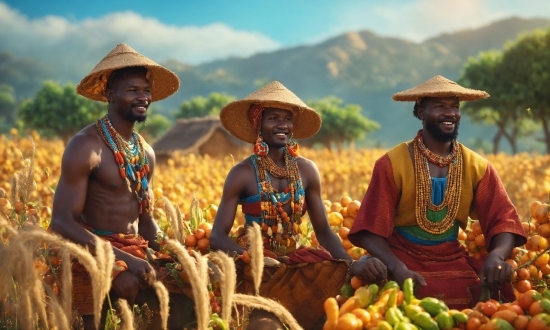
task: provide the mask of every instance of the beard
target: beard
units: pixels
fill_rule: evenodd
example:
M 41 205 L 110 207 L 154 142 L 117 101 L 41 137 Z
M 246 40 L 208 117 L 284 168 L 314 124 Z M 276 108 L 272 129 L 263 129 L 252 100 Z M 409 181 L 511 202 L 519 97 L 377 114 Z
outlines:
M 437 122 L 431 121 L 427 121 L 426 124 L 426 130 L 437 140 L 441 142 L 449 142 L 456 139 L 458 135 L 459 121 L 455 122 L 455 127 L 453 131 L 449 133 L 443 132 L 437 124 Z
M 129 112 L 127 116 L 127 119 L 130 121 L 139 123 L 143 123 L 145 122 L 147 118 L 147 114 L 141 115 L 137 115 L 132 112 Z

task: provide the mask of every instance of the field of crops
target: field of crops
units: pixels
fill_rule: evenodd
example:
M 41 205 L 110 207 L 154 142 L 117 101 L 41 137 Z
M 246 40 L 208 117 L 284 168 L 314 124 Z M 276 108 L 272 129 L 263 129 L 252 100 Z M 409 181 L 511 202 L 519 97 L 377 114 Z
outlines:
M 208 247 L 209 230 L 221 196 L 224 179 L 233 164 L 239 161 L 229 155 L 223 158 L 192 155 L 176 155 L 164 164 L 158 164 L 152 184 L 155 204 L 154 215 L 164 231 L 177 240 L 173 249 L 206 253 Z M 2 226 L 11 223 L 14 229 L 0 231 L 4 246 L 11 248 L 10 244 L 21 238 L 28 248 L 33 241 L 32 249 L 42 249 L 50 243 L 47 237 L 23 232 L 27 224 L 35 223 L 46 229 L 50 221 L 53 196 L 60 171 L 63 144 L 58 141 L 44 141 L 34 132 L 31 137 L 0 136 L 0 208 L 6 216 Z M 547 239 L 550 235 L 547 203 L 550 189 L 550 156 L 524 154 L 514 155 L 485 155 L 498 172 L 512 201 L 516 206 L 530 239 L 527 245 L 514 251 L 514 258 L 509 261 L 517 270 L 513 277 L 518 299 L 527 293 L 532 298 L 532 291 L 544 292 L 550 268 Z M 356 259 L 367 252 L 352 245 L 346 237 L 368 184 L 375 161 L 384 154 L 385 150 L 337 150 L 301 150 L 301 155 L 315 161 L 321 174 L 323 194 L 330 224 L 339 235 L 350 256 Z M 382 299 L 384 308 L 366 315 L 358 310 L 351 316 L 350 302 L 344 307 L 345 301 L 340 297 L 338 308 L 344 308 L 340 316 L 346 317 L 342 324 L 356 324 L 358 329 L 382 328 L 387 320 L 384 315 L 387 309 L 401 307 L 403 292 L 397 289 L 384 295 L 371 295 L 369 306 Z M 471 255 L 479 257 L 486 253 L 483 236 L 476 221 L 465 231 L 461 231 L 460 236 Z M 462 323 L 451 317 L 446 319 L 460 329 L 497 329 L 489 327 L 491 315 L 482 312 L 481 304 L 474 315 L 480 327 L 466 327 L 470 311 L 461 311 L 466 317 Z M 0 290 L 0 308 L 6 306 L 24 296 L 21 292 Z M 49 328 L 43 319 L 50 319 L 45 309 L 29 313 L 37 315 L 27 319 L 28 325 Z M 22 323 L 15 323 L 9 314 L 0 314 L 0 328 L 22 328 Z M 32 264 L 40 280 L 44 281 L 42 268 L 51 268 L 53 264 L 34 260 Z M 319 244 L 304 221 L 304 239 L 302 243 L 312 246 Z M 550 313 L 540 306 L 535 315 L 528 314 L 534 300 L 524 308 L 526 329 L 529 320 L 539 314 Z M 49 313 L 66 316 L 65 324 L 71 320 L 70 306 L 60 304 L 61 311 Z M 54 280 L 49 282 L 55 297 L 61 291 Z M 239 230 L 243 215 L 238 211 L 234 230 Z M 371 288 L 367 283 L 354 283 L 354 289 Z M 72 246 L 66 245 L 71 254 L 85 253 Z M 17 271 L 8 274 L 0 270 L 0 279 L 10 276 L 14 277 Z M 26 306 L 18 301 L 12 306 L 12 311 Z M 338 317 L 330 316 L 336 330 Z M 369 312 L 356 301 L 354 307 Z M 401 303 L 395 303 L 400 291 Z M 211 318 L 211 309 L 204 312 Z M 112 328 L 121 326 L 115 322 Z M 57 259 L 58 267 L 63 263 Z M 30 254 L 36 259 L 36 252 Z M 202 326 L 209 323 L 203 320 Z

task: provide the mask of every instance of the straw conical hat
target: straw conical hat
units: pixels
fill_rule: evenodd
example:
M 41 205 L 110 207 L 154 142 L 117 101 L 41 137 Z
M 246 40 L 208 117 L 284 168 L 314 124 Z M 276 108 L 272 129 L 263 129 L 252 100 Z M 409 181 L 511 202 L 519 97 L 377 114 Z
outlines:
M 163 67 L 137 52 L 127 45 L 122 43 L 118 45 L 97 64 L 94 68 L 76 87 L 77 93 L 93 100 L 106 102 L 107 101 L 104 95 L 105 88 L 109 75 L 115 70 L 127 67 L 142 66 L 148 68 L 148 77 L 151 87 L 152 101 L 156 101 L 164 99 L 177 91 L 180 84 L 179 78 L 171 71 Z
M 461 101 L 471 101 L 488 98 L 489 94 L 484 91 L 466 88 L 461 86 L 454 82 L 442 76 L 438 75 L 417 86 L 397 93 L 392 96 L 392 99 L 396 101 L 411 101 L 415 102 L 420 99 L 426 97 L 456 97 Z
M 242 99 L 230 103 L 220 110 L 220 119 L 222 124 L 232 135 L 241 140 L 252 143 L 256 142 L 257 134 L 249 119 L 248 112 L 252 104 L 260 104 L 265 108 L 276 108 L 288 110 L 293 113 L 293 136 L 297 139 L 302 139 L 310 137 L 317 133 L 321 126 L 321 117 L 315 110 L 309 107 L 300 99 L 278 81 L 274 81 L 259 89 Z

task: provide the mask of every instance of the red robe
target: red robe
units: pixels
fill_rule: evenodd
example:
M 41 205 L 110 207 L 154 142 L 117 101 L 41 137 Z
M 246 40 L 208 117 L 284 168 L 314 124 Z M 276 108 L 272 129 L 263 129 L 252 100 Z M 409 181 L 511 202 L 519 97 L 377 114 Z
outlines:
M 407 144 L 401 144 L 384 155 L 376 162 L 368 189 L 364 197 L 355 222 L 349 233 L 349 239 L 353 244 L 358 245 L 364 230 L 386 238 L 393 252 L 409 269 L 418 273 L 426 280 L 427 286 L 418 288 L 417 297 L 431 296 L 444 300 L 450 308 L 466 308 L 479 300 L 480 282 L 478 275 L 484 260 L 470 258 L 465 248 L 458 240 L 432 245 L 421 245 L 410 242 L 394 230 L 397 221 L 399 225 L 416 225 L 415 212 L 414 213 L 415 188 L 413 162 L 408 150 Z M 514 206 L 509 199 L 498 175 L 493 167 L 479 155 L 462 146 L 463 164 L 462 195 L 460 199 L 460 210 L 457 219 L 463 229 L 469 218 L 479 219 L 488 248 L 494 235 L 504 232 L 515 234 L 515 245 L 520 246 L 526 242 L 525 234 Z M 500 291 L 501 296 L 505 295 L 507 300 L 514 300 L 513 288 L 509 285 Z

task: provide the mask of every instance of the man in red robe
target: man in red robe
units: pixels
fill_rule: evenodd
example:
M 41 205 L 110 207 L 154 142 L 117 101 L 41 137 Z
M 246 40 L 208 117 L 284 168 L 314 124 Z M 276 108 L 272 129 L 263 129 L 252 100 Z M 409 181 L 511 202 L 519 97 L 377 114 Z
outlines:
M 459 102 L 475 100 L 488 97 L 487 92 L 464 88 L 441 76 L 437 76 L 419 85 L 394 95 L 393 100 L 415 102 L 413 114 L 422 121 L 422 128 L 414 140 L 400 144 L 389 151 L 376 162 L 369 187 L 365 195 L 355 222 L 348 237 L 353 244 L 365 248 L 371 255 L 380 259 L 387 266 L 389 278 L 401 284 L 409 277 L 419 286 L 416 293 L 419 298 L 429 296 L 439 298 L 452 308 L 466 308 L 479 300 L 482 283 L 507 300 L 514 300 L 513 289 L 509 283 L 514 270 L 506 260 L 510 257 L 513 247 L 525 244 L 526 238 L 516 210 L 509 199 L 496 171 L 487 160 L 456 141 L 461 114 Z M 469 218 L 479 219 L 485 238 L 488 254 L 482 259 L 472 258 L 457 239 L 459 227 L 466 228 Z

